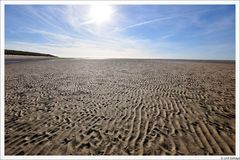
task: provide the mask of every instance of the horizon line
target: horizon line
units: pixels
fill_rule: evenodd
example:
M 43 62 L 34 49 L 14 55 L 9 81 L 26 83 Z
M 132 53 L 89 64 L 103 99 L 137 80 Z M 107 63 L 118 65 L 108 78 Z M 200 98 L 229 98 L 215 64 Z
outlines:
M 159 58 L 142 57 L 123 58 L 117 57 L 113 58 L 109 57 L 64 57 L 56 56 L 56 55 L 51 53 L 35 52 L 24 50 L 7 49 L 4 49 L 4 55 L 6 55 L 6 50 L 17 51 L 21 52 L 38 53 L 42 54 L 55 56 L 57 58 L 75 59 L 87 59 L 91 60 L 90 59 L 94 60 L 107 59 L 134 59 L 138 60 L 138 59 L 142 60 L 146 59 L 147 60 L 181 60 L 192 61 L 190 60 L 197 61 L 236 61 L 236 59 L 205 59 L 189 58 L 163 58 L 157 57 Z M 28 55 L 24 55 L 22 56 L 26 56 Z

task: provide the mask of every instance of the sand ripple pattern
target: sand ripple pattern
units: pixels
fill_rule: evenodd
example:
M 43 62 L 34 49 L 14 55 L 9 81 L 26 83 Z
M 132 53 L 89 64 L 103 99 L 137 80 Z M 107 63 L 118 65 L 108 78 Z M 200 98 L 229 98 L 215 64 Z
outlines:
M 6 65 L 5 80 L 5 155 L 12 155 L 231 155 L 235 154 L 235 75 L 234 64 L 228 63 L 195 62 L 156 60 L 89 60 L 57 59 L 53 61 L 41 61 Z

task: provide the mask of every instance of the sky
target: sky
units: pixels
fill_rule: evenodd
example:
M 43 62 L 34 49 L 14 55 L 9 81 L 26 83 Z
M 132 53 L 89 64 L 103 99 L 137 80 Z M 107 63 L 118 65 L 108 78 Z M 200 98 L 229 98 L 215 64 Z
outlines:
M 112 5 L 107 8 L 97 6 L 83 5 L 5 5 L 5 49 L 11 49 L 52 54 L 61 57 L 90 58 L 151 58 L 174 59 L 210 59 L 235 60 L 235 5 Z

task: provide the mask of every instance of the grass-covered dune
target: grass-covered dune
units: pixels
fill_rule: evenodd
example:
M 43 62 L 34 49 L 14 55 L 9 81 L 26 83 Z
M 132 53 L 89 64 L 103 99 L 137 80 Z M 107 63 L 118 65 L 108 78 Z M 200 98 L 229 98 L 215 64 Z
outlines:
M 56 56 L 49 54 L 38 53 L 32 52 L 23 51 L 11 50 L 5 50 L 5 55 L 14 55 L 29 56 L 43 56 L 52 57 L 56 57 Z

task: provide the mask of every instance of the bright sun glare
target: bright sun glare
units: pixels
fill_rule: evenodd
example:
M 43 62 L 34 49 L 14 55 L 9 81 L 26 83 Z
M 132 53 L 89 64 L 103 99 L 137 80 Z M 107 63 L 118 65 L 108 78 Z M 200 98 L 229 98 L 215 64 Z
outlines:
M 96 5 L 92 5 L 90 8 L 90 17 L 95 23 L 100 24 L 101 24 L 110 20 L 111 20 L 111 18 L 113 11 L 111 6 L 102 4 L 98 4 Z

